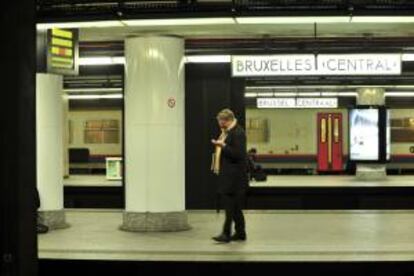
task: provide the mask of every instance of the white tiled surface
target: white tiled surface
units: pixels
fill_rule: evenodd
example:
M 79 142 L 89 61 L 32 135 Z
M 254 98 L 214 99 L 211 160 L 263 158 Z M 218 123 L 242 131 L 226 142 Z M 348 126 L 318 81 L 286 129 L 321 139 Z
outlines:
M 405 187 L 414 186 L 414 175 L 396 176 L 397 175 L 387 176 L 387 179 L 382 181 L 363 181 L 357 180 L 355 176 L 330 176 L 312 175 L 296 176 L 270 175 L 266 182 L 251 182 L 249 186 L 256 187 L 371 187 L 375 186 L 388 187 Z
M 126 233 L 118 230 L 122 216 L 122 211 L 69 210 L 67 214 L 67 218 L 72 227 L 65 230 L 59 230 L 39 237 L 40 258 L 85 259 L 148 260 L 238 261 L 349 261 L 414 260 L 414 211 L 249 211 L 246 216 L 249 241 L 244 243 L 216 244 L 209 240 L 211 236 L 218 233 L 221 227 L 223 216 L 212 211 L 189 211 L 189 220 L 193 228 L 189 231 L 173 233 Z

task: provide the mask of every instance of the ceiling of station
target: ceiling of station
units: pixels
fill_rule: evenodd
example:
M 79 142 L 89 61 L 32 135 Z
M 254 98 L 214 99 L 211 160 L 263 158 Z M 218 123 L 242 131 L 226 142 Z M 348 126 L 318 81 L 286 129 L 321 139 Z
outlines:
M 187 25 L 183 26 L 172 25 L 168 26 L 134 26 L 110 27 L 80 28 L 80 41 L 116 41 L 123 40 L 129 36 L 154 35 L 175 35 L 190 39 L 217 38 L 238 38 L 285 37 L 314 37 L 315 35 L 320 38 L 329 37 L 410 37 L 414 36 L 414 23 L 336 23 L 316 24 L 316 31 L 313 23 L 307 24 L 245 24 L 241 25 L 237 24 L 214 24 L 194 26 Z

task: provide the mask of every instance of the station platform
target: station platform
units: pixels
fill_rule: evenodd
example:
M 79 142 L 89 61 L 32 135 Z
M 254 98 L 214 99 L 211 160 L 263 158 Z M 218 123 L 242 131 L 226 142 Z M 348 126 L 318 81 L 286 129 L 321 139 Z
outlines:
M 39 235 L 39 257 L 44 260 L 60 260 L 167 261 L 250 262 L 365 262 L 414 261 L 414 211 L 403 210 L 385 211 L 246 211 L 248 242 L 233 242 L 229 244 L 216 244 L 210 238 L 220 231 L 224 214 L 211 211 L 189 211 L 189 219 L 192 229 L 188 231 L 172 233 L 129 233 L 118 230 L 122 219 L 122 210 L 67 210 L 67 221 L 72 225 L 68 229 L 54 231 L 45 235 Z
M 91 174 L 87 175 L 80 175 L 72 174 L 66 179 L 64 179 L 64 186 L 67 187 L 121 187 L 122 185 L 122 180 L 108 180 L 105 175 L 95 175 Z
M 357 180 L 355 176 L 347 175 L 287 175 L 270 175 L 265 182 L 257 182 L 253 181 L 249 183 L 251 187 L 325 187 L 329 188 L 336 187 L 405 187 L 414 187 L 414 175 L 390 175 L 384 180 L 379 180 L 365 181 Z
M 386 180 L 366 181 L 360 181 L 355 178 L 355 176 L 341 175 L 269 175 L 267 181 L 261 182 L 252 181 L 250 184 L 251 187 L 414 187 L 414 175 L 389 175 Z M 64 180 L 64 186 L 69 187 L 122 187 L 122 180 L 110 180 L 106 179 L 105 175 L 70 175 L 70 177 Z

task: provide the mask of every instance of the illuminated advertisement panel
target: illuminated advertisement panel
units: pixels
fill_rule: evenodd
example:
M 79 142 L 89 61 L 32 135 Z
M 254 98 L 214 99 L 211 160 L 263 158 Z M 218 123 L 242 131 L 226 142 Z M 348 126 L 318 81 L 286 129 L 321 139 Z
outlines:
M 379 145 L 380 147 L 379 134 L 379 109 L 351 109 L 349 117 L 350 135 L 349 139 L 350 147 L 350 159 L 356 161 L 378 161 L 380 158 Z

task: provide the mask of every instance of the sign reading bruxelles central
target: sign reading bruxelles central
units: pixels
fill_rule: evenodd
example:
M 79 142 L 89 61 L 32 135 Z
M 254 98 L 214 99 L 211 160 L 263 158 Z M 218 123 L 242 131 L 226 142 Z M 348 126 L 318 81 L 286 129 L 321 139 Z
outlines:
M 309 54 L 301 54 L 299 55 L 264 55 L 242 56 L 232 56 L 232 74 L 234 77 L 257 76 L 282 76 L 305 75 L 397 75 L 401 74 L 401 54 L 321 54 L 317 55 Z

